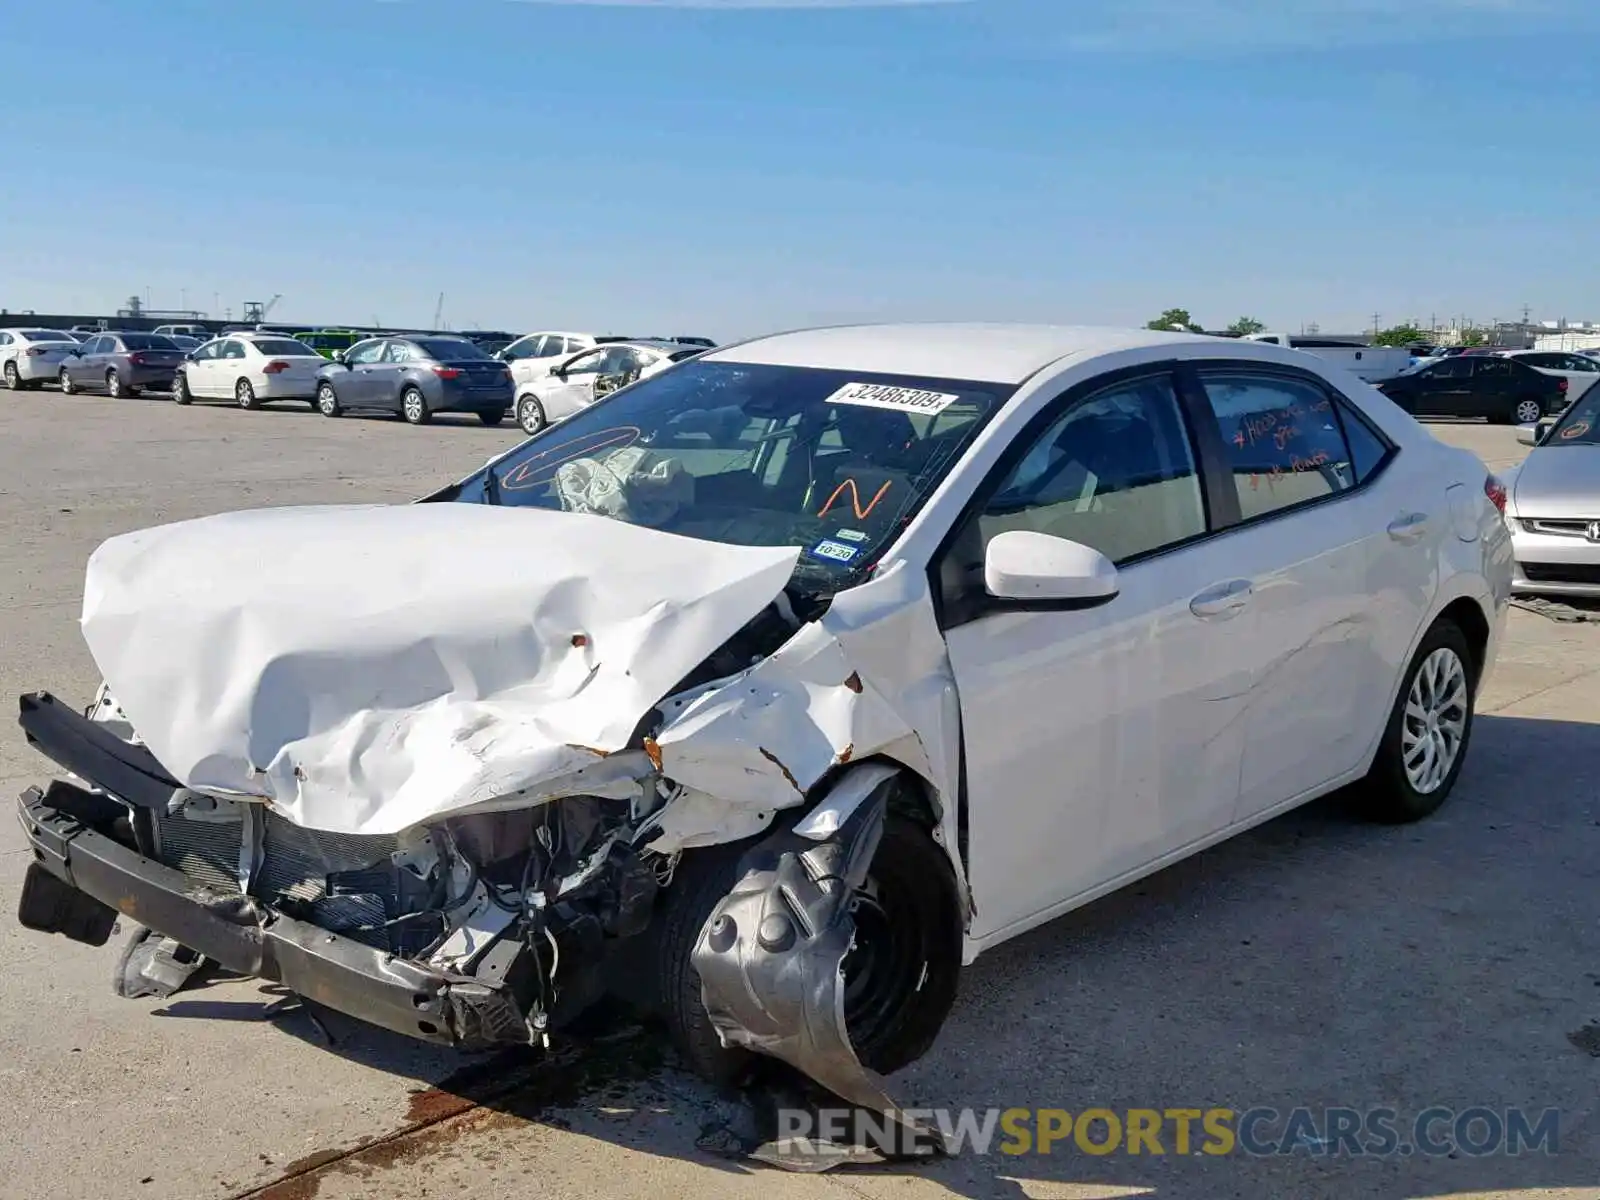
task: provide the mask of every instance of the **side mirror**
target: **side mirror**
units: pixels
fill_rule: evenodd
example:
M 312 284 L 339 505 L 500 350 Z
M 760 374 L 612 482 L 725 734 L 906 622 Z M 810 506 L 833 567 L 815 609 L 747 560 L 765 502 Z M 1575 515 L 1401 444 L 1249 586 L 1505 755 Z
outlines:
M 331 357 L 333 361 L 342 365 L 346 364 L 347 360 L 347 353 L 343 350 L 335 350 Z
M 993 598 L 1018 601 L 1075 601 L 1090 604 L 1107 602 L 1119 593 L 1118 570 L 1103 553 L 1080 543 L 1034 531 L 1012 530 L 997 535 L 987 545 L 984 563 L 984 587 Z
M 1517 439 L 1520 444 L 1531 446 L 1538 446 L 1547 438 L 1554 424 L 1554 419 L 1546 418 L 1535 423 L 1517 426 Z

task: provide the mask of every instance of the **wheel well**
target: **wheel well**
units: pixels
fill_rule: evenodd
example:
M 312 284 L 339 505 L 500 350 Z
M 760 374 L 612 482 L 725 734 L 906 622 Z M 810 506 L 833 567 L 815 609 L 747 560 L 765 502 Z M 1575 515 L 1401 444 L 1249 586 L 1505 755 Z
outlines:
M 1465 636 L 1474 656 L 1474 675 L 1481 674 L 1489 641 L 1490 625 L 1479 604 L 1472 599 L 1463 597 L 1454 601 L 1441 612 L 1438 621 L 1448 620 L 1457 626 Z

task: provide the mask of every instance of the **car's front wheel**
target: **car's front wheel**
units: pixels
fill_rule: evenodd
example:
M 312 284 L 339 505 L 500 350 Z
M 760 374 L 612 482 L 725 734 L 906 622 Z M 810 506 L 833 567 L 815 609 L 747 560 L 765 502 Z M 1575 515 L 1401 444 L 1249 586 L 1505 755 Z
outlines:
M 524 432 L 530 435 L 539 433 L 547 423 L 545 413 L 539 400 L 533 396 L 524 396 L 518 400 L 516 411 L 518 423 Z
M 172 397 L 175 404 L 182 406 L 189 405 L 193 399 L 184 373 L 178 372 L 174 378 L 172 389 Z
M 842 961 L 844 1019 L 853 1049 L 862 1065 L 885 1075 L 919 1059 L 932 1045 L 954 1002 L 962 954 L 960 906 L 950 862 L 921 823 L 893 812 L 886 819 L 865 885 L 856 893 L 850 908 L 856 926 L 855 945 Z M 701 931 L 717 907 L 739 881 L 739 862 L 749 842 L 689 851 L 680 862 L 661 914 L 653 968 L 657 1005 L 673 1042 L 690 1067 L 713 1082 L 733 1082 L 749 1064 L 749 1051 L 724 1048 L 704 1005 L 700 976 L 690 961 Z
M 1365 807 L 1373 818 L 1394 824 L 1418 820 L 1436 811 L 1448 797 L 1463 767 L 1471 732 L 1477 682 L 1476 657 L 1463 631 L 1452 621 L 1442 617 L 1427 633 L 1408 667 L 1364 788 Z
M 68 370 L 64 368 L 58 373 L 58 385 L 61 392 L 66 395 L 73 395 L 76 391 L 75 385 Z

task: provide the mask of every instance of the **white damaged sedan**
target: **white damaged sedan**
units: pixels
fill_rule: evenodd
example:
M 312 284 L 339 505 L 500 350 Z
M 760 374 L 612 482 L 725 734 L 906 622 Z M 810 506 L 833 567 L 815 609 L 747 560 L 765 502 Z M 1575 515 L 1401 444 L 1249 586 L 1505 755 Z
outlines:
M 21 699 L 28 739 L 71 774 L 21 797 L 21 820 L 35 855 L 20 902 L 23 925 L 102 945 L 118 910 L 154 930 L 130 990 L 170 990 L 206 958 L 403 1034 L 462 1047 L 537 1042 L 610 989 L 658 1009 L 689 1063 L 724 1078 L 752 1051 L 785 1059 L 851 1102 L 892 1111 L 879 1077 L 926 1052 L 951 1008 L 960 966 L 1017 934 L 1314 797 L 1354 782 L 1375 818 L 1409 822 L 1439 807 L 1463 770 L 1477 690 L 1493 659 L 1513 580 L 1504 490 L 1474 455 L 1442 445 L 1376 390 L 1314 357 L 1259 343 L 1139 331 L 974 325 L 841 328 L 776 335 L 711 351 L 616 392 L 417 505 L 291 508 L 220 515 L 114 537 L 89 560 L 81 626 L 106 686 L 86 716 L 42 692 Z

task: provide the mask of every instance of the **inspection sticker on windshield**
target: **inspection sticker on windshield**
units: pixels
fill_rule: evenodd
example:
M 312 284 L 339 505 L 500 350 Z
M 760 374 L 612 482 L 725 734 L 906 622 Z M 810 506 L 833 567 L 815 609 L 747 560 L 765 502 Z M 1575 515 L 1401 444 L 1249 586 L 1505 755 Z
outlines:
M 853 382 L 845 385 L 826 398 L 827 403 L 852 405 L 931 414 L 939 413 L 958 399 L 957 395 L 889 385 Z
M 839 529 L 834 532 L 834 537 L 852 542 L 864 542 L 869 540 L 869 535 L 862 531 L 851 529 Z
M 809 552 L 813 557 L 845 563 L 851 562 L 860 552 L 861 547 L 830 540 L 823 540 L 814 545 Z

